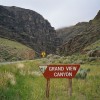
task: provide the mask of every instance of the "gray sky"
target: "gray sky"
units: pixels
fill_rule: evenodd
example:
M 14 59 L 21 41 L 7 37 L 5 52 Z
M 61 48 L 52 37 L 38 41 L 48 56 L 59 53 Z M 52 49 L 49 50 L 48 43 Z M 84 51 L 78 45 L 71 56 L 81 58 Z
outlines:
M 57 29 L 58 28 L 74 25 L 79 22 L 85 21 L 89 21 L 89 20 L 94 18 L 97 13 L 100 9 L 100 0 L 0 0 L 0 5 L 9 6 L 19 6 L 17 7 L 27 8 L 35 11 L 39 13 L 46 19 L 51 23 L 51 25 Z

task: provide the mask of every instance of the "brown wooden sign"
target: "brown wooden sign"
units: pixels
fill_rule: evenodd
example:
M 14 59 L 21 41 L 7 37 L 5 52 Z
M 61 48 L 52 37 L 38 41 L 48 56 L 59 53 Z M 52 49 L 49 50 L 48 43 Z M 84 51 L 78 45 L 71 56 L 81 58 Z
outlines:
M 44 76 L 47 80 L 46 91 L 46 97 L 49 98 L 50 84 L 50 78 L 68 78 L 69 79 L 69 83 L 67 84 L 69 84 L 68 89 L 68 95 L 71 96 L 72 94 L 72 78 L 74 78 L 76 74 L 80 67 L 80 65 L 78 64 L 70 64 L 66 65 L 54 65 L 40 66 L 39 67 Z

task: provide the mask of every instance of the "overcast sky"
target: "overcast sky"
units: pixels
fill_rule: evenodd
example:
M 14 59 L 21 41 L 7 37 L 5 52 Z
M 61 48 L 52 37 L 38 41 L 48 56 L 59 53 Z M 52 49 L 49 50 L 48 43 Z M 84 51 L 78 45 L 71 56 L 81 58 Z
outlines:
M 100 9 L 100 0 L 0 0 L 0 5 L 9 6 L 19 6 L 17 7 L 27 8 L 35 11 L 39 13 L 46 19 L 51 23 L 51 25 L 57 29 L 58 28 L 74 25 L 79 22 L 85 21 L 89 21 L 89 20 L 94 18 L 97 13 Z

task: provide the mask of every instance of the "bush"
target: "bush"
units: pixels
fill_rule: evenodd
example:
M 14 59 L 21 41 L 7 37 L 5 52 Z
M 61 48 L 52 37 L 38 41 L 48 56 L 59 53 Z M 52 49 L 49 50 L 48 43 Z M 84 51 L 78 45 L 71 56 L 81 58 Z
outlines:
M 90 71 L 89 67 L 88 69 L 80 69 L 76 75 L 75 78 L 78 79 L 86 79 L 88 72 L 90 72 Z
M 84 64 L 84 61 L 82 60 L 79 60 L 75 61 L 75 64 Z
M 88 60 L 90 62 L 94 61 L 98 58 L 96 57 L 89 57 Z

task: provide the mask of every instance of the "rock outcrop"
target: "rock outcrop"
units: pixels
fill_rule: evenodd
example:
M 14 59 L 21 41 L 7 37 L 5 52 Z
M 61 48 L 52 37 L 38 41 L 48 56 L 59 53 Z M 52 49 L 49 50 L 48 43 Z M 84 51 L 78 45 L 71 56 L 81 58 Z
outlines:
M 11 6 L 13 7 L 0 6 L 0 37 L 6 38 L 12 40 L 17 41 L 28 46 L 32 48 L 38 53 L 40 53 L 42 51 L 46 51 L 48 53 L 54 53 L 56 50 L 56 46 L 60 44 L 57 43 L 59 42 L 59 38 L 57 38 L 56 32 L 53 27 L 51 27 L 50 23 L 41 16 L 41 15 L 34 11 L 30 10 L 17 7 Z
M 88 56 L 91 57 L 100 57 L 100 50 L 92 50 L 88 52 Z

